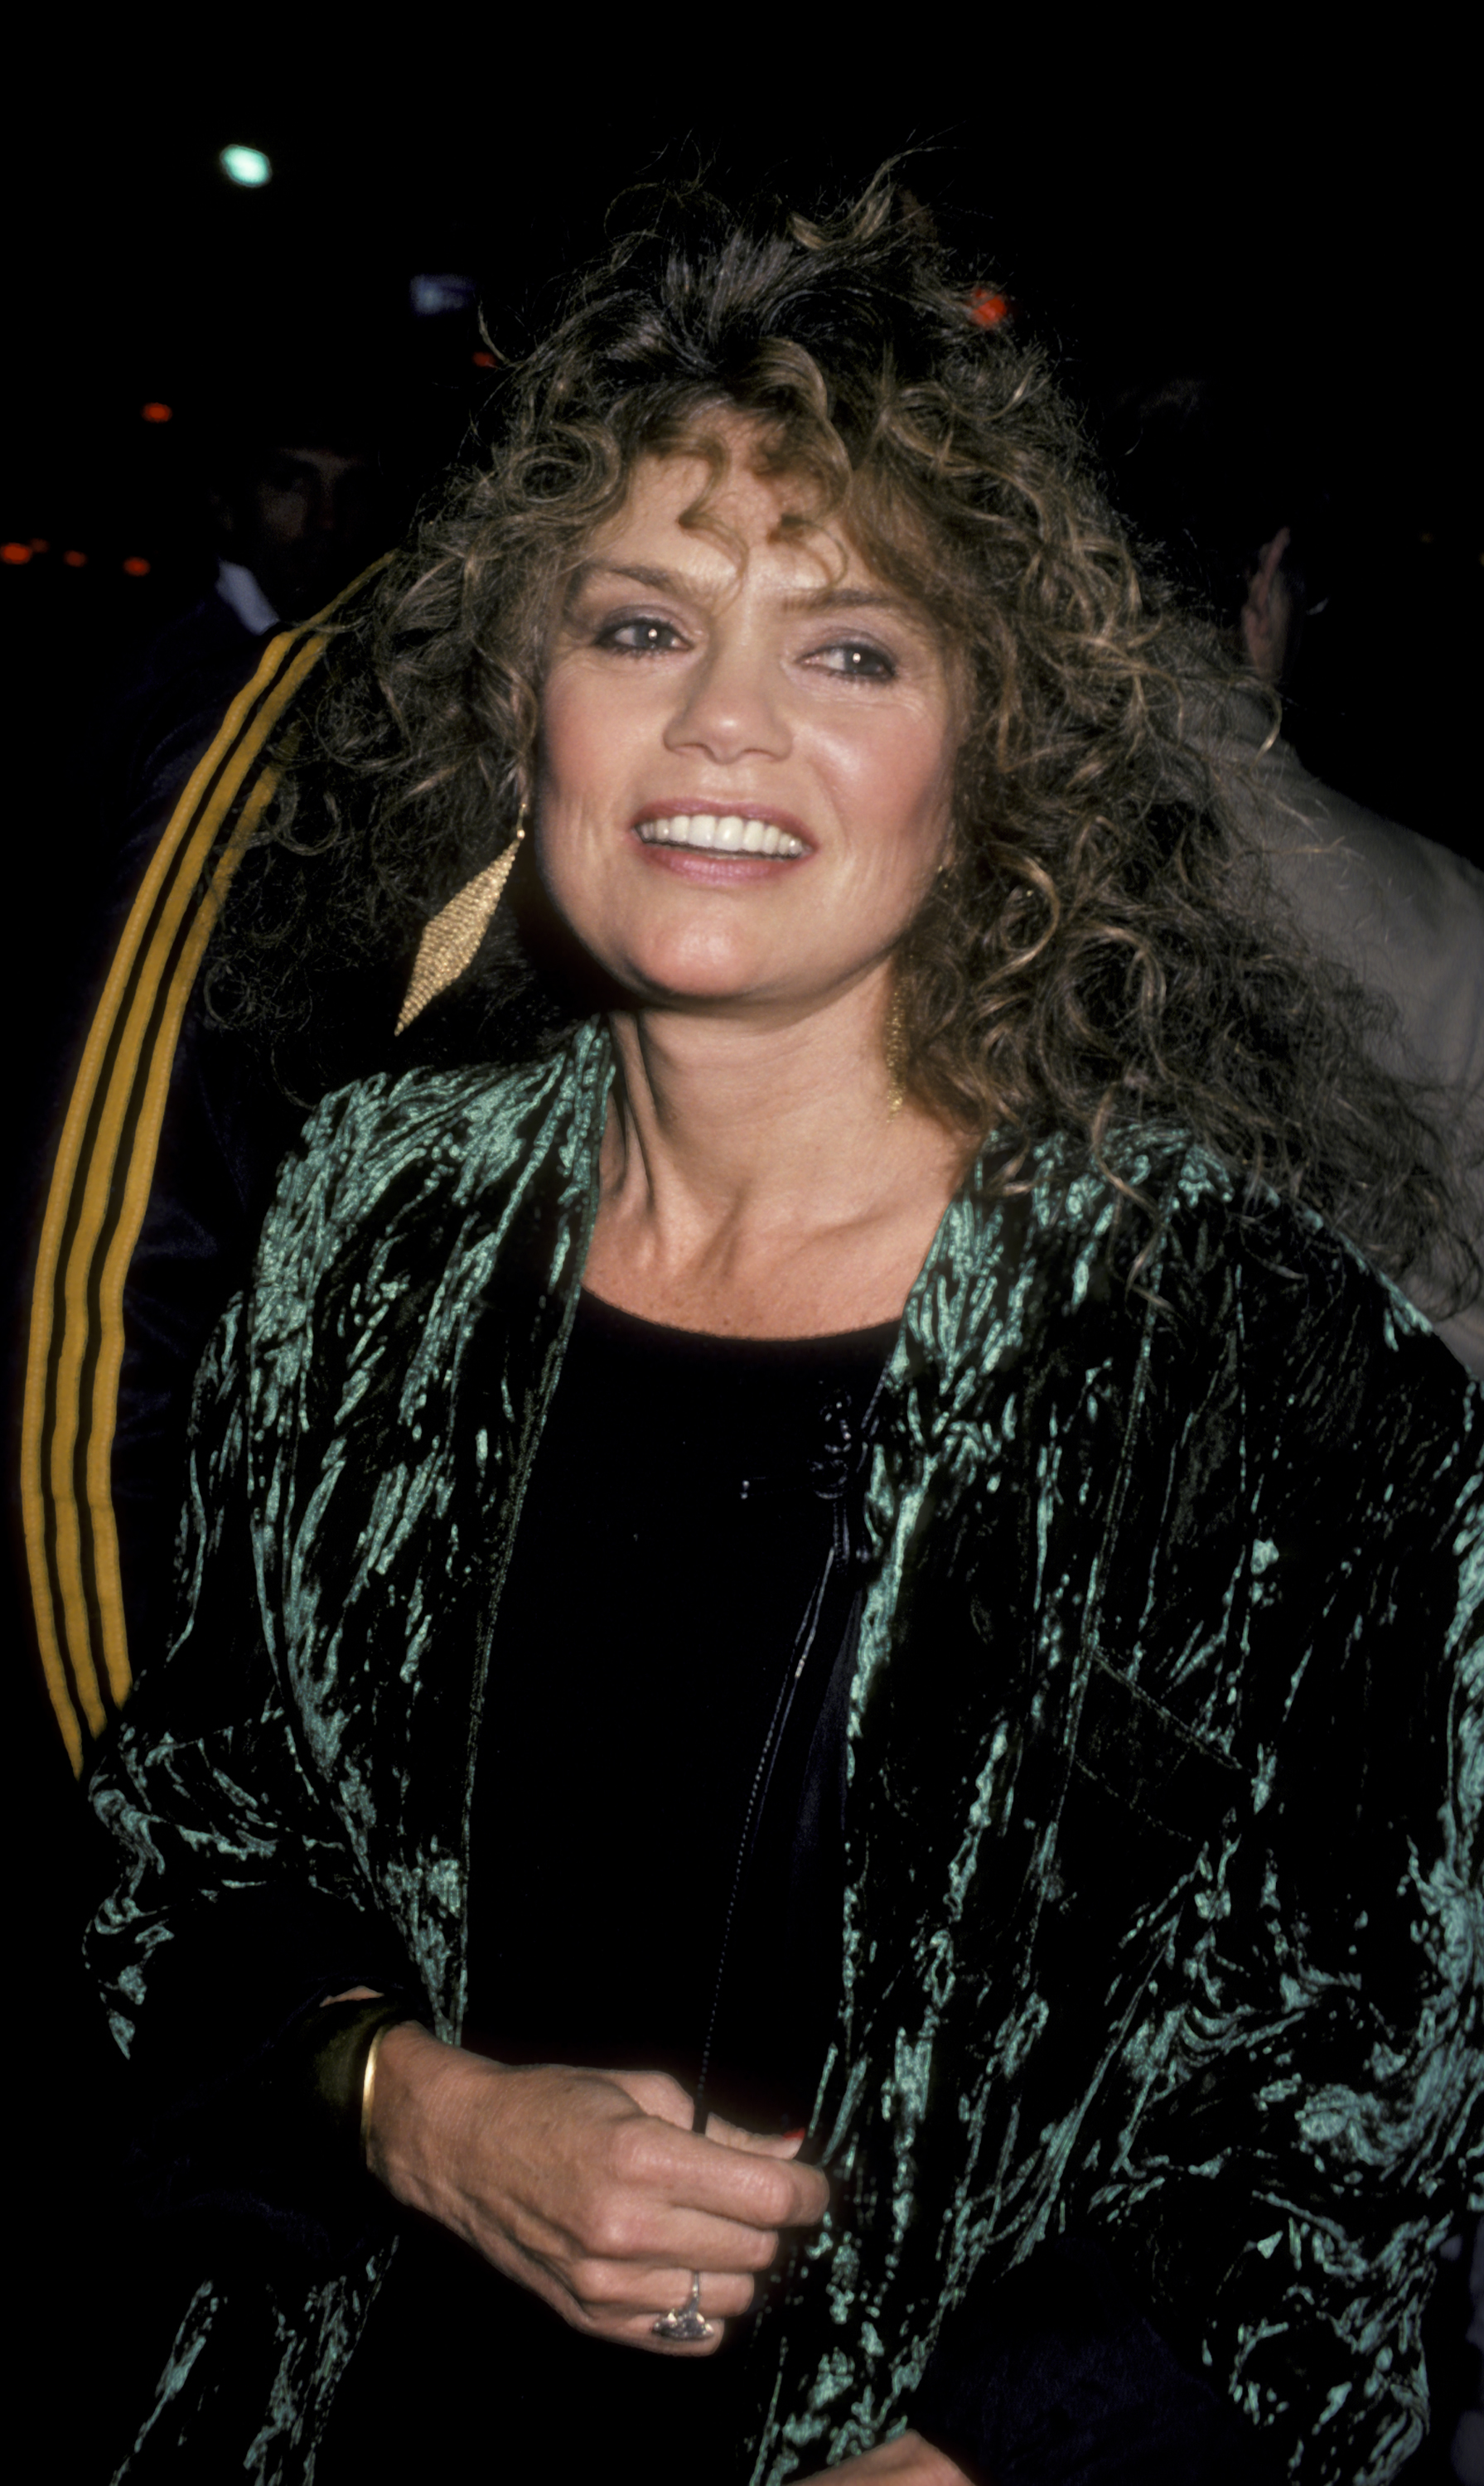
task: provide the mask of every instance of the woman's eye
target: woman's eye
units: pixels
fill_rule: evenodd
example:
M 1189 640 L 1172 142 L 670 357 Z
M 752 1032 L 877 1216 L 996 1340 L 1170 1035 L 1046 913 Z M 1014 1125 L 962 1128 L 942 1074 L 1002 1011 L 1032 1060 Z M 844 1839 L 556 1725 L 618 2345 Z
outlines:
M 833 644 L 819 650 L 815 659 L 824 669 L 849 678 L 886 680 L 894 678 L 897 669 L 894 661 L 887 651 L 869 643 L 850 641 Z
M 653 653 L 668 652 L 683 644 L 680 633 L 673 623 L 653 617 L 631 617 L 606 624 L 595 636 L 598 647 L 635 653 Z

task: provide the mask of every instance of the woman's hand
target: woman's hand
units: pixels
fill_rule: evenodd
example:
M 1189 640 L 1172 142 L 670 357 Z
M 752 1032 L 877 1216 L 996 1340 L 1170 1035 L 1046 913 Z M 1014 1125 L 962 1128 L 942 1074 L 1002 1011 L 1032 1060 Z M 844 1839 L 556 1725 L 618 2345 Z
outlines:
M 714 2353 L 728 2319 L 747 2312 L 785 2227 L 812 2224 L 824 2214 L 829 2187 L 818 2169 L 792 2164 L 800 2140 L 751 2135 L 712 2117 L 704 2137 L 690 2131 L 692 2102 L 678 2085 L 663 2074 L 609 2074 L 558 2066 L 507 2067 L 441 2042 L 407 2023 L 388 2030 L 378 2057 L 369 2145 L 371 2169 L 399 2200 L 433 2217 L 468 2241 L 493 2265 L 539 2296 L 578 2330 L 667 2355 Z M 714 2329 L 712 2339 L 686 2347 L 655 2338 L 652 2322 L 688 2300 L 694 2272 L 701 2274 L 701 2307 Z
M 840 2463 L 801 2482 L 801 2486 L 874 2486 L 877 2480 L 884 2486 L 961 2486 L 971 2473 L 916 2433 L 909 2431 L 890 2443 Z

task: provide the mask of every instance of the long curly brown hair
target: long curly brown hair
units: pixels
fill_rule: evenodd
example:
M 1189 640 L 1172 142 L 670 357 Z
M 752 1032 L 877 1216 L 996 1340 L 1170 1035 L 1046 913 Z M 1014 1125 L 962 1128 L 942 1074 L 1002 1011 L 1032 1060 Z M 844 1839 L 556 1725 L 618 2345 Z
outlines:
M 1308 955 L 1266 902 L 1259 862 L 1237 829 L 1200 735 L 1230 683 L 1216 641 L 1121 534 L 1045 355 L 999 326 L 983 327 L 921 211 L 888 171 L 843 210 L 816 219 L 756 202 L 740 216 L 695 187 L 635 194 L 635 225 L 575 287 L 564 316 L 536 349 L 505 371 L 486 447 L 449 484 L 342 627 L 326 694 L 215 949 L 217 1008 L 265 1030 L 310 1089 L 367 1064 L 311 1041 L 323 992 L 374 964 L 388 1011 L 422 924 L 508 842 L 535 772 L 543 666 L 563 586 L 596 530 L 621 508 L 640 457 L 700 447 L 717 471 L 716 415 L 746 418 L 763 469 L 800 479 L 802 523 L 846 530 L 872 569 L 931 618 L 967 684 L 949 860 L 901 946 L 897 962 L 907 1081 L 921 1102 L 965 1132 L 1004 1131 L 1026 1150 L 1051 1131 L 1071 1135 L 1100 1163 L 1127 1125 L 1181 1125 L 1228 1163 L 1313 1204 L 1393 1274 L 1430 1264 L 1439 1297 L 1460 1301 L 1476 1278 L 1427 1099 L 1376 1065 L 1383 1008 Z M 597 997 L 575 988 L 532 870 L 520 869 L 469 981 L 491 1052 L 546 1043 Z

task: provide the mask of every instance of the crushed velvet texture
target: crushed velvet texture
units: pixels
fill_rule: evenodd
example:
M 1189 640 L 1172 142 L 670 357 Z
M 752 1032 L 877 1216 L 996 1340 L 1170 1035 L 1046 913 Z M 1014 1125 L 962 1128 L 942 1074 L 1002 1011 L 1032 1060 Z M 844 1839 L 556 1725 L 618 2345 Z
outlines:
M 846 1898 L 836 2027 L 814 2120 L 836 2189 L 827 2226 L 784 2271 L 753 2331 L 756 2486 L 776 2486 L 900 2430 L 948 2308 L 1065 2231 L 1114 2254 L 1161 2334 L 1258 2428 L 1275 2473 L 1355 2486 L 1390 2478 L 1419 2435 L 1425 2401 L 1418 2331 L 1436 2248 L 1480 2173 L 1484 1745 L 1484 1401 L 1403 1301 L 1305 1213 L 1271 1200 L 1244 1210 L 1225 1173 L 1170 1134 L 1129 1163 L 1166 1208 L 1158 1257 L 1134 1288 L 1110 1186 L 1046 1149 L 1032 1198 L 998 1201 L 984 1161 L 948 1211 L 902 1321 L 868 1495 L 874 1575 L 866 1599 L 849 1723 Z M 587 1252 L 612 1059 L 594 1025 L 542 1066 L 376 1079 L 326 1101 L 270 1215 L 252 1289 L 221 1332 L 201 1379 L 180 1639 L 133 1702 L 96 1796 L 128 1853 L 128 1874 L 90 1937 L 122 2045 L 138 2044 L 179 1909 L 219 1908 L 275 1880 L 364 1911 L 410 1962 L 442 2035 L 459 2033 L 472 1770 L 482 1699 L 499 1696 L 501 1583 Z M 199 2292 L 129 2476 L 193 2475 L 192 2431 L 234 2405 L 246 2475 L 300 2476 L 381 2265 L 375 2260 L 237 2306 L 226 2284 Z M 232 1595 L 249 1542 L 256 1590 Z

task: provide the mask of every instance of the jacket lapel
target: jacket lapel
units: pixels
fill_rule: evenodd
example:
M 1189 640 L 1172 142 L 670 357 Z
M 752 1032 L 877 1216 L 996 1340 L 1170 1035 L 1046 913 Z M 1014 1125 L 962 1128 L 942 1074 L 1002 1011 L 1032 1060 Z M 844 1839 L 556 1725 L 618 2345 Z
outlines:
M 561 1365 L 591 1226 L 611 1061 L 602 1030 L 586 1029 L 557 1061 L 496 1082 L 483 1072 L 368 1084 L 347 1093 L 340 1162 L 350 1169 L 330 1195 L 311 1181 L 280 1200 L 273 1257 L 261 1265 L 254 1308 L 259 1390 L 251 1420 L 252 1485 L 262 1606 L 307 1742 L 306 1761 L 329 1790 L 368 1876 L 433 2003 L 439 2035 L 456 2037 L 462 2023 L 469 1805 L 493 1624 L 532 1458 Z M 430 1221 L 437 1220 L 445 1248 L 427 1251 Z

